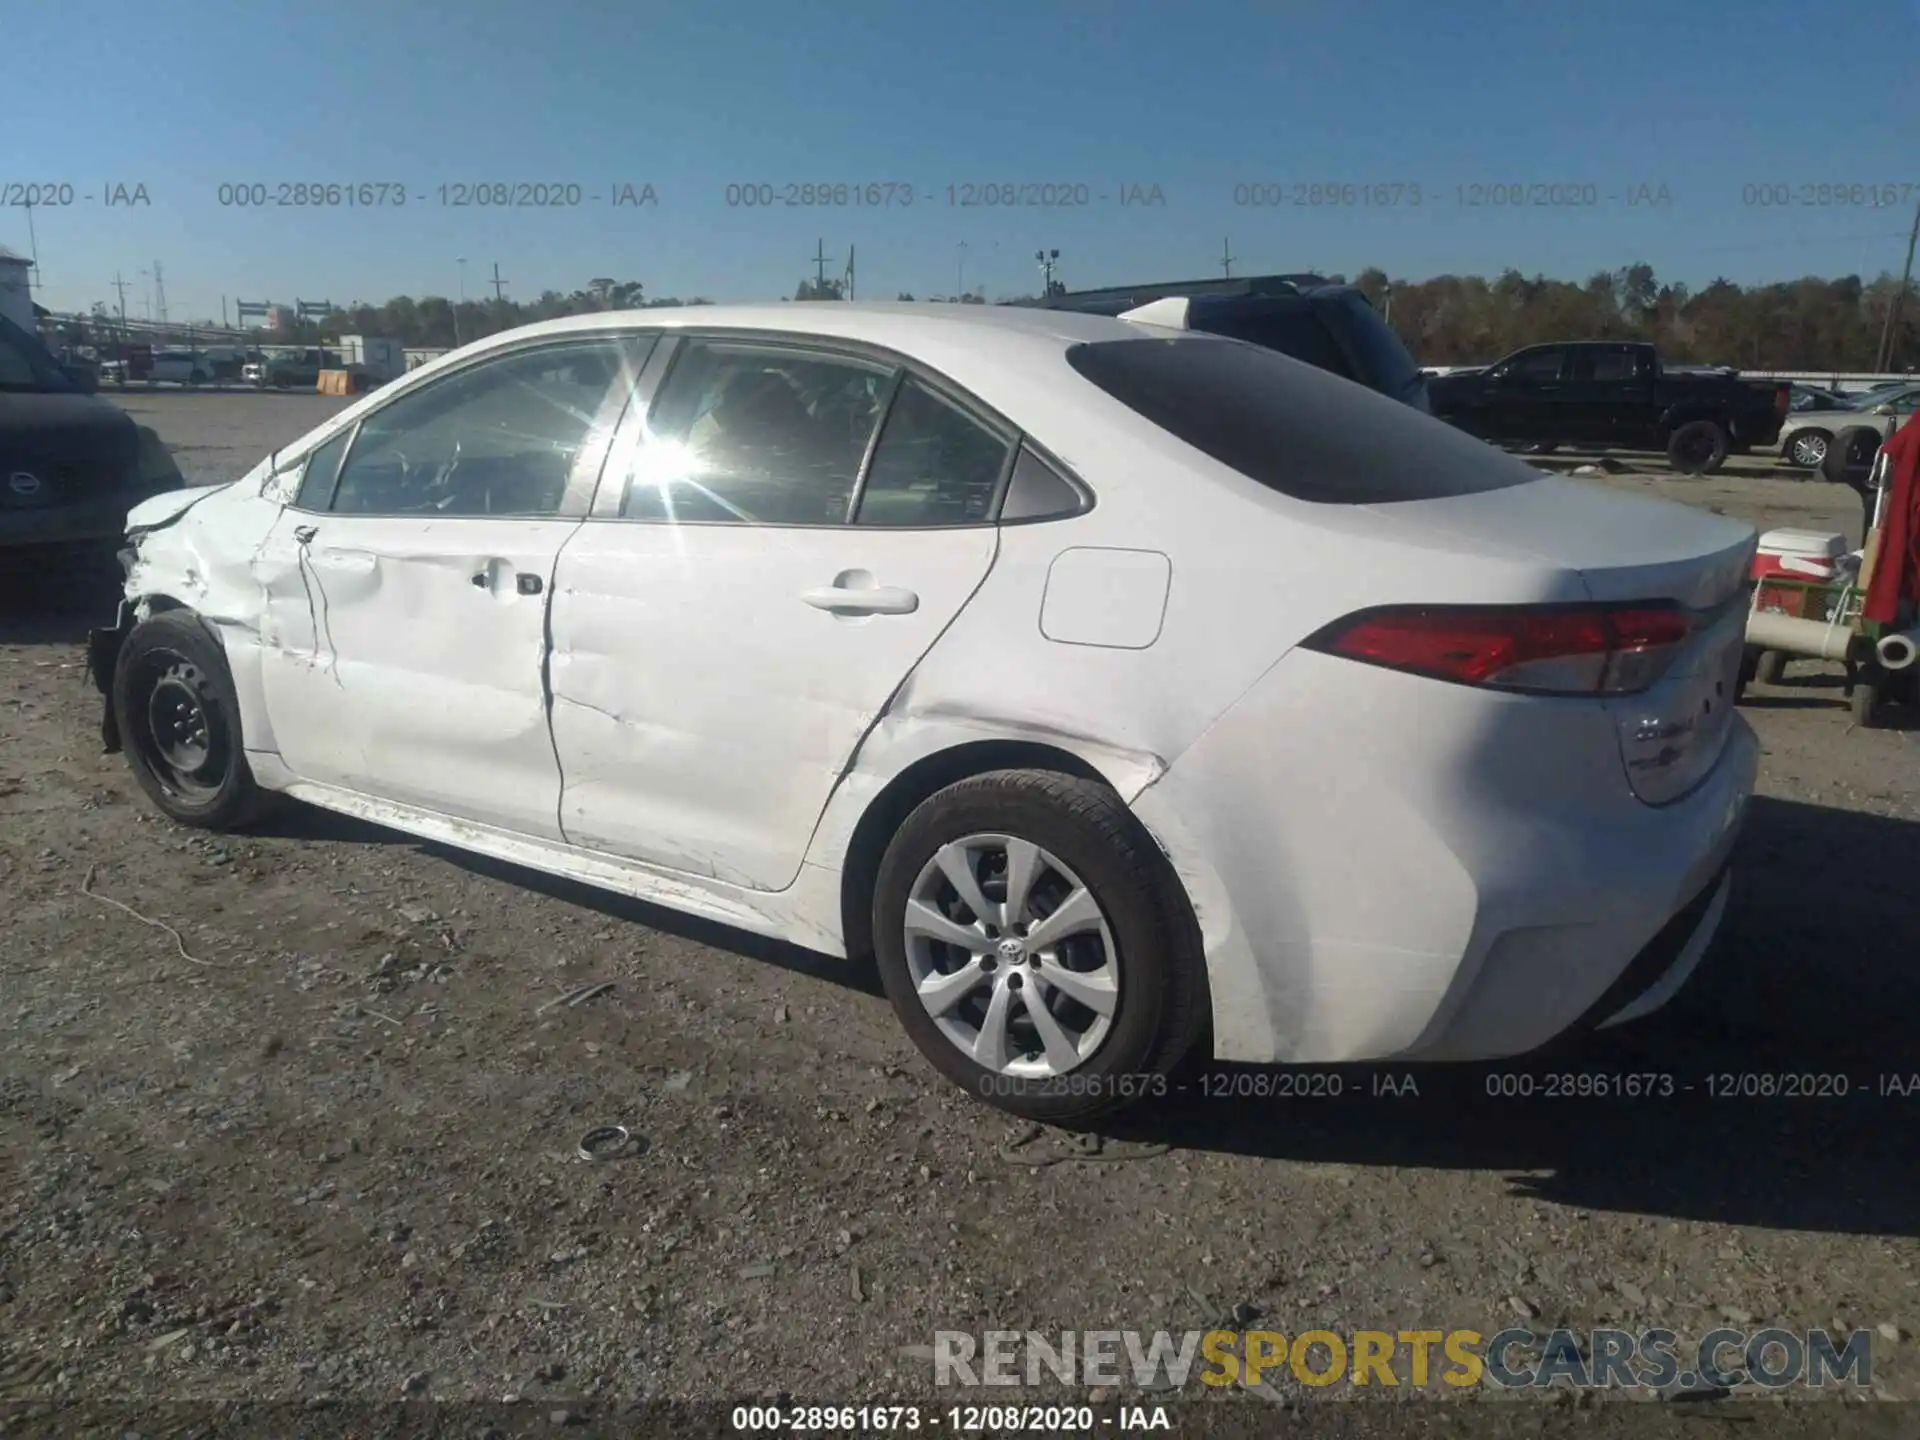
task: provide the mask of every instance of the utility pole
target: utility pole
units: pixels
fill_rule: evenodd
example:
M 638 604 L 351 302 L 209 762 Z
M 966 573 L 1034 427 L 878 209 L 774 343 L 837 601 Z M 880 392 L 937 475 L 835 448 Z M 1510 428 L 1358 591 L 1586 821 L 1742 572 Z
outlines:
M 121 327 L 124 333 L 126 325 L 126 316 L 125 293 L 126 284 L 117 271 L 113 282 L 118 298 L 118 312 Z
M 159 325 L 163 326 L 167 325 L 167 312 L 162 267 L 156 259 L 153 266 L 153 275 L 155 295 L 154 303 L 156 319 Z
M 1040 265 L 1043 277 L 1043 298 L 1051 296 L 1054 292 L 1054 276 L 1060 252 L 1057 248 L 1037 250 L 1035 256 Z
M 843 283 L 843 299 L 849 302 L 853 301 L 855 297 L 855 248 L 851 243 Z
M 1885 374 L 1892 361 L 1893 338 L 1910 280 L 1916 245 L 1916 240 L 1920 240 L 1920 203 L 1917 203 L 1899 289 L 1891 300 L 1882 335 L 1875 369 Z
M 30 256 L 32 261 L 31 272 L 28 278 L 29 296 L 36 289 L 43 289 L 44 283 L 40 276 L 40 268 L 37 251 L 37 238 L 32 217 L 33 206 L 31 201 L 23 202 L 29 232 Z
M 827 260 L 824 250 L 824 237 L 817 242 L 816 256 L 814 260 L 816 267 L 816 298 L 822 297 L 825 293 L 825 267 Z
M 1223 237 L 1223 245 L 1221 259 L 1224 278 L 1231 278 L 1231 268 L 1235 258 L 1230 254 L 1229 237 Z
M 504 287 L 508 282 L 500 277 L 498 261 L 493 263 L 493 277 L 490 283 L 495 290 L 496 303 L 503 301 L 504 295 Z

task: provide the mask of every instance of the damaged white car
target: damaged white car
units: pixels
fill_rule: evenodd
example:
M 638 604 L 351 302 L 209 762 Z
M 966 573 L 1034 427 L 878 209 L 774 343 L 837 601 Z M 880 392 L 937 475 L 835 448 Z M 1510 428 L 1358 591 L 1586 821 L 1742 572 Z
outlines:
M 1757 743 L 1734 709 L 1753 532 L 1743 524 L 1554 479 L 1410 408 L 1259 347 L 1182 329 L 1179 301 L 1118 320 L 1011 307 L 815 305 L 611 313 L 535 325 L 465 347 L 353 406 L 232 485 L 156 499 L 133 512 L 122 622 L 92 640 L 110 734 L 159 808 L 187 825 L 237 827 L 276 794 L 835 954 L 873 955 L 905 1030 L 938 1070 L 992 1104 L 1058 1122 L 1157 1092 L 1201 1036 L 1220 1060 L 1297 1063 L 1502 1057 L 1663 1004 L 1697 962 L 1725 908 L 1727 858 L 1755 776 Z

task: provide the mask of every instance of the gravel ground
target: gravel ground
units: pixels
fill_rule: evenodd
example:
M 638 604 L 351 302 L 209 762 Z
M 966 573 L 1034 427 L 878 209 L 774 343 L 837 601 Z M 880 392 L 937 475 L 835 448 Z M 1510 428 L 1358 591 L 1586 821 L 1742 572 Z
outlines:
M 1373 1071 L 1347 1070 L 1340 1100 L 1166 1099 L 1116 1121 L 1095 1164 L 1067 1137 L 1026 1130 L 946 1087 L 914 1055 L 869 975 L 851 966 L 312 811 L 287 809 L 247 836 L 210 837 L 165 823 L 97 741 L 99 711 L 76 645 L 100 598 L 74 591 L 7 596 L 0 617 L 0 1023 L 0 1397 L 382 1401 L 519 1397 L 541 1417 L 612 1398 L 864 1400 L 931 1393 L 926 1353 L 936 1329 L 1190 1329 L 1237 1317 L 1280 1330 L 1662 1324 L 1690 1337 L 1722 1325 L 1875 1328 L 1874 1387 L 1880 1398 L 1920 1398 L 1920 1218 L 1913 1139 L 1920 1098 L 1881 1098 L 1882 1076 L 1915 1077 L 1920 788 L 1911 733 L 1851 731 L 1834 672 L 1808 664 L 1746 706 L 1766 752 L 1724 937 L 1687 992 L 1662 1016 L 1520 1066 L 1408 1070 L 1419 1093 L 1375 1098 Z M 229 479 L 345 402 L 309 396 L 151 394 L 121 402 L 173 444 L 192 480 Z M 1853 495 L 1755 467 L 1706 482 L 1627 473 L 1604 481 L 1770 524 L 1859 529 Z M 1667 1072 L 1693 1090 L 1671 1099 L 1491 1099 L 1493 1072 Z M 1844 1074 L 1847 1099 L 1713 1099 L 1710 1074 Z M 643 1136 L 641 1153 L 594 1165 L 573 1153 L 583 1131 L 606 1122 Z M 613 987 L 584 1004 L 547 1008 L 556 995 L 602 980 Z

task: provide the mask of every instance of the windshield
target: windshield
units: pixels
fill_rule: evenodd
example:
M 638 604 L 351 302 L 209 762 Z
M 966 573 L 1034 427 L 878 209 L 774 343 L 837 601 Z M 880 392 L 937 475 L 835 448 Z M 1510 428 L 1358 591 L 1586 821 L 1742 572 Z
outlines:
M 79 388 L 66 376 L 43 343 L 0 316 L 0 390 L 17 393 L 69 393 Z

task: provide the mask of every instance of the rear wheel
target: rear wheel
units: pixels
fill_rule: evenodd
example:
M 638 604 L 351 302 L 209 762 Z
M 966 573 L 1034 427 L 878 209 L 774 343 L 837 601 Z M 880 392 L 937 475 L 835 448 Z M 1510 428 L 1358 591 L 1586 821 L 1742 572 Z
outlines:
M 1674 469 L 1685 474 L 1711 474 L 1720 469 L 1728 454 L 1729 438 L 1726 429 L 1715 421 L 1702 419 L 1686 422 L 1672 432 L 1667 445 L 1667 456 Z
M 115 717 L 131 770 L 139 784 L 166 815 L 182 824 L 217 830 L 237 828 L 257 815 L 264 801 L 244 757 L 237 699 L 221 645 L 198 617 L 187 611 L 170 611 L 148 618 L 128 636 L 117 663 L 113 687 Z
M 1783 652 L 1773 650 L 1761 651 L 1755 664 L 1753 678 L 1759 683 L 1767 685 L 1779 685 L 1785 677 L 1788 656 Z
M 1197 930 L 1164 857 L 1115 793 L 1096 782 L 1043 771 L 1009 769 L 957 782 L 924 801 L 903 823 L 883 857 L 873 899 L 873 933 L 882 981 L 899 1018 L 924 1056 L 945 1076 L 987 1103 L 1048 1124 L 1079 1122 L 1165 1088 L 1165 1078 L 1193 1044 L 1204 1006 L 1203 964 Z
M 1876 669 L 1864 667 L 1850 688 L 1848 697 L 1850 714 L 1853 722 L 1863 729 L 1877 728 L 1881 722 L 1882 678 Z

